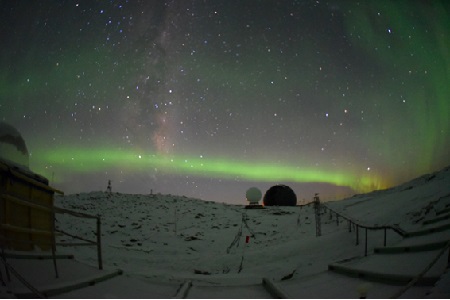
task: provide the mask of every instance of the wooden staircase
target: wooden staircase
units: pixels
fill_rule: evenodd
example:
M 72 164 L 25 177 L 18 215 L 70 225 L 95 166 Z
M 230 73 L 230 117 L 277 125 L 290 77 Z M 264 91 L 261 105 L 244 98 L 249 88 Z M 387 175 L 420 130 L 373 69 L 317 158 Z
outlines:
M 374 254 L 370 256 L 329 264 L 328 269 L 329 271 L 351 277 L 363 279 L 368 281 L 384 283 L 388 285 L 409 286 L 427 286 L 431 290 L 433 286 L 450 265 L 450 237 L 449 204 L 446 207 L 435 212 L 434 216 L 428 216 L 421 224 L 421 228 L 406 233 L 404 239 L 396 245 L 387 247 L 379 247 L 374 249 Z M 401 292 L 395 296 L 401 296 Z

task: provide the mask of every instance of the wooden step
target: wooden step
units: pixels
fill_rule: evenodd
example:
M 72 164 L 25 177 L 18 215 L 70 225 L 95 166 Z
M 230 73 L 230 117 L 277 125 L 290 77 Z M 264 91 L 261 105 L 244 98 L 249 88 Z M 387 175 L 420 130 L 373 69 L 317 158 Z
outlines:
M 48 254 L 44 253 L 43 254 L 37 253 L 33 253 L 21 252 L 23 253 L 15 252 L 5 252 L 5 257 L 6 259 L 10 258 L 19 259 L 35 259 L 40 260 L 49 259 L 53 259 L 53 258 L 52 254 Z M 55 254 L 55 258 L 58 259 L 74 259 L 74 255 L 70 254 Z
M 436 217 L 432 219 L 425 220 L 422 224 L 425 225 L 437 223 L 442 221 L 450 219 L 450 214 L 446 214 L 438 217 Z
M 331 264 L 328 266 L 328 270 L 331 271 L 348 276 L 377 282 L 385 283 L 393 285 L 405 285 L 415 277 L 415 275 L 410 275 L 390 273 L 376 272 L 368 270 L 354 268 L 352 267 L 336 264 Z M 432 286 L 439 278 L 439 276 L 434 276 L 430 277 L 424 277 L 419 280 L 416 285 L 428 286 Z
M 401 253 L 414 252 L 427 251 L 439 249 L 443 248 L 447 243 L 449 241 L 438 241 L 440 242 L 427 243 L 418 245 L 404 246 L 381 247 L 376 247 L 373 251 L 377 254 L 388 254 Z
M 85 288 L 118 276 L 124 273 L 120 270 L 114 270 L 112 271 L 105 271 L 100 275 L 90 276 L 82 278 L 69 282 L 38 287 L 38 289 L 44 296 L 48 297 L 52 297 L 73 291 L 79 289 Z M 23 290 L 21 291 L 14 292 L 15 296 L 19 298 L 35 298 L 35 295 L 29 291 Z
M 446 224 L 443 224 L 439 226 L 434 227 L 420 230 L 410 232 L 406 232 L 404 237 L 410 237 L 424 235 L 430 234 L 436 232 L 444 231 L 445 230 L 450 229 L 450 223 Z
M 62 259 L 57 261 L 58 273 L 58 278 L 54 271 L 54 265 L 51 260 L 45 259 L 26 259 L 22 258 L 8 258 L 7 262 L 11 268 L 23 278 L 27 283 L 41 294 L 47 297 L 51 297 L 78 289 L 90 286 L 117 276 L 122 274 L 122 270 L 100 270 L 95 267 L 87 265 L 74 259 Z M 17 297 L 22 298 L 36 297 L 36 294 L 28 288 L 15 276 L 10 276 L 11 280 L 8 284 L 11 290 Z

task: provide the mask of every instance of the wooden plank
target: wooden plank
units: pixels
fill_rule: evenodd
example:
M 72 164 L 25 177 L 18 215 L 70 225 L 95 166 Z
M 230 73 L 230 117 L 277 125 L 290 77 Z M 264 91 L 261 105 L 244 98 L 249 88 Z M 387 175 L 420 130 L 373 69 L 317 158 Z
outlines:
M 7 200 L 11 202 L 16 203 L 21 205 L 30 207 L 38 209 L 44 211 L 48 212 L 52 212 L 53 211 L 52 207 L 49 207 L 31 202 L 26 200 L 21 199 L 17 197 L 5 194 L 1 195 L 0 194 L 0 198 Z
M 282 292 L 281 288 L 277 285 L 271 280 L 267 278 L 263 278 L 262 283 L 263 287 L 275 298 L 284 299 L 289 299 L 288 295 L 283 291 Z
M 54 234 L 50 231 L 33 229 L 31 228 L 26 228 L 12 225 L 8 224 L 0 224 L 0 227 L 8 231 L 12 231 L 21 233 L 46 235 L 51 235 Z
M 190 289 L 192 286 L 192 281 L 188 280 L 183 283 L 183 284 L 179 289 L 176 294 L 173 298 L 176 299 L 186 299 Z

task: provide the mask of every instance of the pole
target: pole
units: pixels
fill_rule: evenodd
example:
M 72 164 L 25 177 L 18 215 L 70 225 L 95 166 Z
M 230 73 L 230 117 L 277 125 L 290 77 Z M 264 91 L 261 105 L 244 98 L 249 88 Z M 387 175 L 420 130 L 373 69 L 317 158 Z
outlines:
M 175 217 L 174 224 L 174 232 L 176 236 L 177 234 L 177 216 L 178 218 L 177 213 L 177 207 L 175 201 L 174 203 L 174 219 Z
M 56 259 L 56 247 L 55 224 L 55 214 L 56 213 L 52 212 L 52 229 L 51 233 L 52 243 L 52 258 L 54 266 L 55 273 L 55 277 L 58 278 L 59 278 L 59 276 Z
M 97 247 L 98 261 L 99 269 L 102 270 L 103 270 L 102 257 L 101 240 L 101 225 L 100 216 L 97 216 Z
M 317 193 L 316 195 L 315 193 L 314 202 L 315 215 L 316 225 L 316 237 L 319 236 L 321 236 L 321 225 L 320 206 L 320 200 Z
M 449 246 L 449 251 L 447 263 L 447 268 L 450 268 L 450 248 Z
M 386 247 L 387 243 L 387 228 L 384 228 L 384 247 Z
M 365 228 L 365 256 L 367 256 L 368 240 L 368 230 L 369 229 Z
M 356 225 L 356 245 L 359 245 L 359 227 L 360 226 Z

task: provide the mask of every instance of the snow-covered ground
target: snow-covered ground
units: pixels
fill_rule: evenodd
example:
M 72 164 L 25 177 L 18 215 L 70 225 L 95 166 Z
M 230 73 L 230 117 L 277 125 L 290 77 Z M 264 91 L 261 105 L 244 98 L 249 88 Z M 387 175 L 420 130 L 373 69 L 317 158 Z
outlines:
M 336 226 L 336 221 L 324 219 L 322 237 L 316 237 L 313 206 L 297 207 L 268 207 L 264 209 L 246 209 L 242 206 L 230 205 L 166 195 L 133 195 L 113 194 L 109 197 L 105 192 L 74 195 L 58 198 L 57 205 L 74 210 L 102 216 L 102 236 L 104 264 L 106 268 L 119 268 L 129 273 L 164 281 L 176 279 L 196 278 L 205 279 L 205 275 L 218 275 L 222 278 L 259 278 L 266 277 L 281 278 L 295 271 L 302 275 L 307 275 L 323 270 L 329 262 L 361 254 L 361 248 L 354 247 L 353 236 L 348 234 L 346 225 Z M 95 240 L 95 220 L 84 220 L 64 215 L 58 217 L 58 225 L 69 231 Z M 77 258 L 94 266 L 98 263 L 95 249 L 87 247 L 75 249 Z
M 267 278 L 280 286 L 289 296 L 297 298 L 315 298 L 358 297 L 361 289 L 371 289 L 367 297 L 389 297 L 399 290 L 401 286 L 371 283 L 327 271 L 329 264 L 345 261 L 360 265 L 384 265 L 393 267 L 393 273 L 400 273 L 395 268 L 395 263 L 407 264 L 411 270 L 419 270 L 436 251 L 402 257 L 402 262 L 393 255 L 379 256 L 373 255 L 373 248 L 383 246 L 383 230 L 371 232 L 368 241 L 369 257 L 364 258 L 364 242 L 355 245 L 355 231 L 349 232 L 348 222 L 341 218 L 338 226 L 336 216 L 327 211 L 321 214 L 321 236 L 317 237 L 314 209 L 312 205 L 300 207 L 267 207 L 263 209 L 245 209 L 244 204 L 239 206 L 169 195 L 137 195 L 97 192 L 82 194 L 58 196 L 55 201 L 56 206 L 80 212 L 101 216 L 103 265 L 106 270 L 122 269 L 125 274 L 95 286 L 60 295 L 57 297 L 95 297 L 169 298 L 174 296 L 182 284 L 189 281 L 194 283 L 187 296 L 195 298 L 262 298 L 271 296 L 261 286 L 262 278 Z M 424 226 L 423 221 L 434 219 L 437 213 L 450 206 L 450 167 L 439 172 L 424 176 L 392 189 L 355 196 L 345 200 L 326 203 L 329 207 L 366 225 L 396 225 L 406 231 L 413 231 L 433 226 L 435 222 Z M 65 214 L 57 214 L 57 228 L 95 241 L 96 223 L 94 219 L 84 219 Z M 387 236 L 387 246 L 450 240 L 450 229 L 438 233 L 406 239 L 390 230 Z M 76 260 L 97 268 L 97 254 L 95 246 L 84 247 L 59 247 L 57 252 L 74 254 Z M 430 291 L 430 287 L 413 287 L 407 297 L 423 297 Z M 74 242 L 70 237 L 58 237 L 58 242 Z M 448 296 L 450 291 L 440 289 L 438 296 Z M 441 266 L 435 272 L 443 273 L 444 263 L 440 262 Z M 439 223 L 450 223 L 448 219 Z M 443 284 L 447 285 L 448 277 Z
M 416 229 L 421 226 L 422 219 L 434 215 L 429 214 L 430 210 L 434 211 L 442 208 L 449 203 L 450 189 L 450 166 L 441 171 L 431 174 L 424 175 L 402 185 L 389 189 L 356 196 L 345 200 L 332 203 L 328 203 L 330 207 L 335 208 L 340 211 L 363 223 L 383 225 L 393 225 L 397 224 L 403 229 L 408 231 Z

